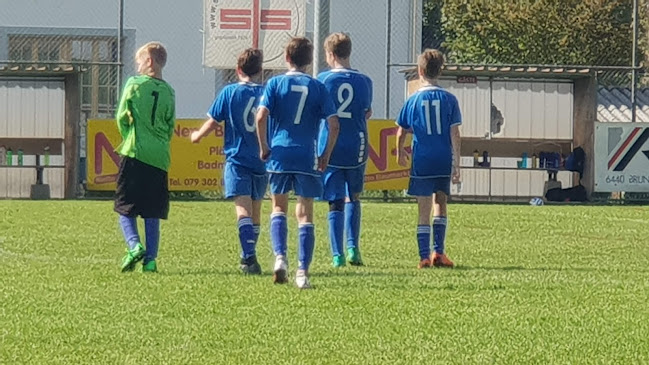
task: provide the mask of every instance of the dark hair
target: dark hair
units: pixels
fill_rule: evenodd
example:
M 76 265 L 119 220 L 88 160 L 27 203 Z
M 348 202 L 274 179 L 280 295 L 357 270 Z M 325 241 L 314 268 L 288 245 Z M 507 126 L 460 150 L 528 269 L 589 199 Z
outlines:
M 238 68 L 247 76 L 254 76 L 262 71 L 263 55 L 261 50 L 252 48 L 248 48 L 241 53 L 238 58 L 237 63 Z
M 310 65 L 313 60 L 313 45 L 309 39 L 302 37 L 297 37 L 291 39 L 286 47 L 286 55 L 290 63 L 294 65 L 299 68 Z
M 442 67 L 444 63 L 444 56 L 439 50 L 435 49 L 426 49 L 418 58 L 418 66 L 421 71 L 426 78 L 433 79 L 437 78 L 440 75 Z

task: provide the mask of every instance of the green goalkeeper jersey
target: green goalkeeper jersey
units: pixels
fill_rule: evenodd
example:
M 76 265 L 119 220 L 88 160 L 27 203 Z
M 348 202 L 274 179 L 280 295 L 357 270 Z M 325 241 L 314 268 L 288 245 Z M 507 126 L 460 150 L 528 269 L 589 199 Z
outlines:
M 173 88 L 165 81 L 145 75 L 129 77 L 125 85 L 116 116 L 118 128 L 122 138 L 122 142 L 115 151 L 121 155 L 130 157 L 168 172 L 170 162 L 170 141 L 173 133 L 175 121 L 175 94 Z

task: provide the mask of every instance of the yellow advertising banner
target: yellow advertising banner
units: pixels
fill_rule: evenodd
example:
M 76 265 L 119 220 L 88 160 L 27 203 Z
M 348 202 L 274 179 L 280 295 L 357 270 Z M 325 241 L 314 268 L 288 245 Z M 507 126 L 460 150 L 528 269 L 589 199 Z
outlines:
M 171 142 L 171 166 L 169 172 L 169 190 L 174 191 L 201 191 L 208 190 L 221 191 L 223 185 L 222 176 L 225 159 L 223 145 L 223 127 L 219 124 L 217 129 L 201 140 L 200 144 L 192 144 L 189 137 L 192 131 L 199 129 L 204 120 L 194 119 L 179 119 L 176 123 Z M 87 130 L 87 189 L 93 191 L 110 191 L 115 190 L 119 161 L 119 156 L 115 153 L 115 149 L 122 140 L 114 120 L 89 120 Z
M 368 125 L 369 155 L 364 179 L 365 183 L 365 190 L 402 190 L 407 188 L 408 184 L 410 169 L 399 166 L 396 159 L 396 136 L 398 127 L 393 120 L 369 120 Z
M 192 131 L 199 129 L 204 120 L 198 119 L 178 119 L 171 142 L 171 166 L 169 172 L 169 190 L 174 191 L 223 191 L 223 169 L 225 161 L 223 142 L 223 129 L 221 124 L 207 137 L 203 138 L 199 144 L 191 144 L 189 137 Z M 396 135 L 397 127 L 392 120 L 370 120 L 368 124 L 369 144 L 369 156 L 365 177 L 365 190 L 400 190 L 407 189 L 409 170 L 398 165 L 396 159 Z M 115 191 L 119 160 L 119 156 L 114 152 L 121 139 L 114 120 L 89 120 L 87 130 L 87 189 L 93 191 Z

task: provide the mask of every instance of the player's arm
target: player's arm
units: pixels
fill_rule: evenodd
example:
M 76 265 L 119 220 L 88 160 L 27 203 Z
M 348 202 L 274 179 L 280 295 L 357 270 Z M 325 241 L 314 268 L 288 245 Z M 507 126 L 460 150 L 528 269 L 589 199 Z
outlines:
M 326 120 L 328 124 L 328 135 L 326 147 L 321 156 L 318 157 L 318 167 L 319 171 L 325 171 L 327 167 L 338 137 L 340 128 L 338 115 L 337 114 L 337 109 L 330 94 L 327 90 L 325 85 L 321 83 L 318 83 L 319 93 L 323 102 L 321 105 L 321 118 Z
M 324 171 L 327 167 L 332 153 L 338 137 L 339 131 L 339 119 L 337 115 L 332 115 L 327 118 L 328 128 L 328 135 L 327 142 L 325 150 L 318 160 L 318 166 L 320 171 Z
M 175 125 L 176 121 L 176 112 L 175 97 L 175 93 L 172 91 L 170 99 L 170 103 L 169 112 L 167 116 L 167 121 L 169 128 L 169 139 L 171 139 L 172 138 Z
M 398 164 L 404 167 L 407 167 L 409 158 L 407 151 L 405 149 L 405 144 L 408 132 L 409 131 L 400 126 L 399 125 L 397 132 L 397 158 Z
M 222 90 L 214 101 L 207 114 L 208 118 L 198 131 L 193 131 L 190 137 L 192 143 L 198 143 L 204 137 L 216 128 L 219 121 L 225 120 L 229 112 L 227 99 L 228 101 L 230 99 L 229 92 L 230 89 L 227 87 Z
M 267 137 L 267 123 L 269 111 L 265 106 L 259 106 L 256 117 L 256 123 L 257 137 L 260 149 L 260 157 L 263 161 L 267 160 L 270 155 L 270 148 L 268 144 Z
M 453 111 L 451 123 L 451 140 L 453 152 L 453 158 L 452 181 L 455 185 L 460 182 L 460 169 L 461 147 L 461 137 L 459 128 L 462 122 L 461 114 L 459 106 L 457 99 L 454 99 Z
M 404 167 L 408 167 L 408 161 L 409 157 L 407 152 L 405 149 L 405 144 L 408 132 L 412 132 L 412 127 L 410 123 L 410 117 L 408 112 L 410 103 L 406 102 L 403 106 L 401 110 L 397 119 L 397 124 L 399 127 L 397 131 L 397 147 L 396 145 L 397 160 L 398 164 Z
M 130 126 L 133 122 L 133 118 L 131 110 L 131 99 L 133 92 L 134 86 L 130 78 L 123 89 L 116 115 L 116 118 L 118 129 L 122 138 L 126 138 Z
M 367 76 L 366 80 L 368 87 L 369 105 L 367 109 L 366 110 L 366 120 L 369 120 L 373 114 L 373 111 L 371 106 L 373 101 L 373 84 L 371 80 Z
M 199 143 L 202 138 L 206 136 L 211 132 L 216 129 L 218 121 L 210 116 L 204 123 L 199 130 L 192 132 L 191 137 L 191 143 Z

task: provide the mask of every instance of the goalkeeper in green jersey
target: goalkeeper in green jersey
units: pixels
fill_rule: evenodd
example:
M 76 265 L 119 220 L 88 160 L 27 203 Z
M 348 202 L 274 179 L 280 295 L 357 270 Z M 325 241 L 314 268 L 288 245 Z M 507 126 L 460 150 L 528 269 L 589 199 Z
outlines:
M 116 119 L 122 142 L 116 150 L 122 158 L 119 168 L 115 198 L 114 209 L 119 215 L 119 221 L 127 246 L 127 252 L 121 263 L 122 272 L 133 271 L 137 263 L 143 260 L 142 272 L 157 272 L 156 259 L 158 252 L 160 229 L 160 219 L 167 219 L 169 210 L 168 179 L 168 171 L 170 163 L 170 141 L 173 133 L 175 121 L 175 96 L 173 88 L 162 79 L 162 70 L 167 60 L 167 53 L 163 45 L 157 42 L 150 42 L 141 47 L 136 54 L 136 62 L 139 75 L 129 78 L 124 87 L 117 112 Z M 146 250 L 137 231 L 137 215 L 145 220 L 145 238 Z

